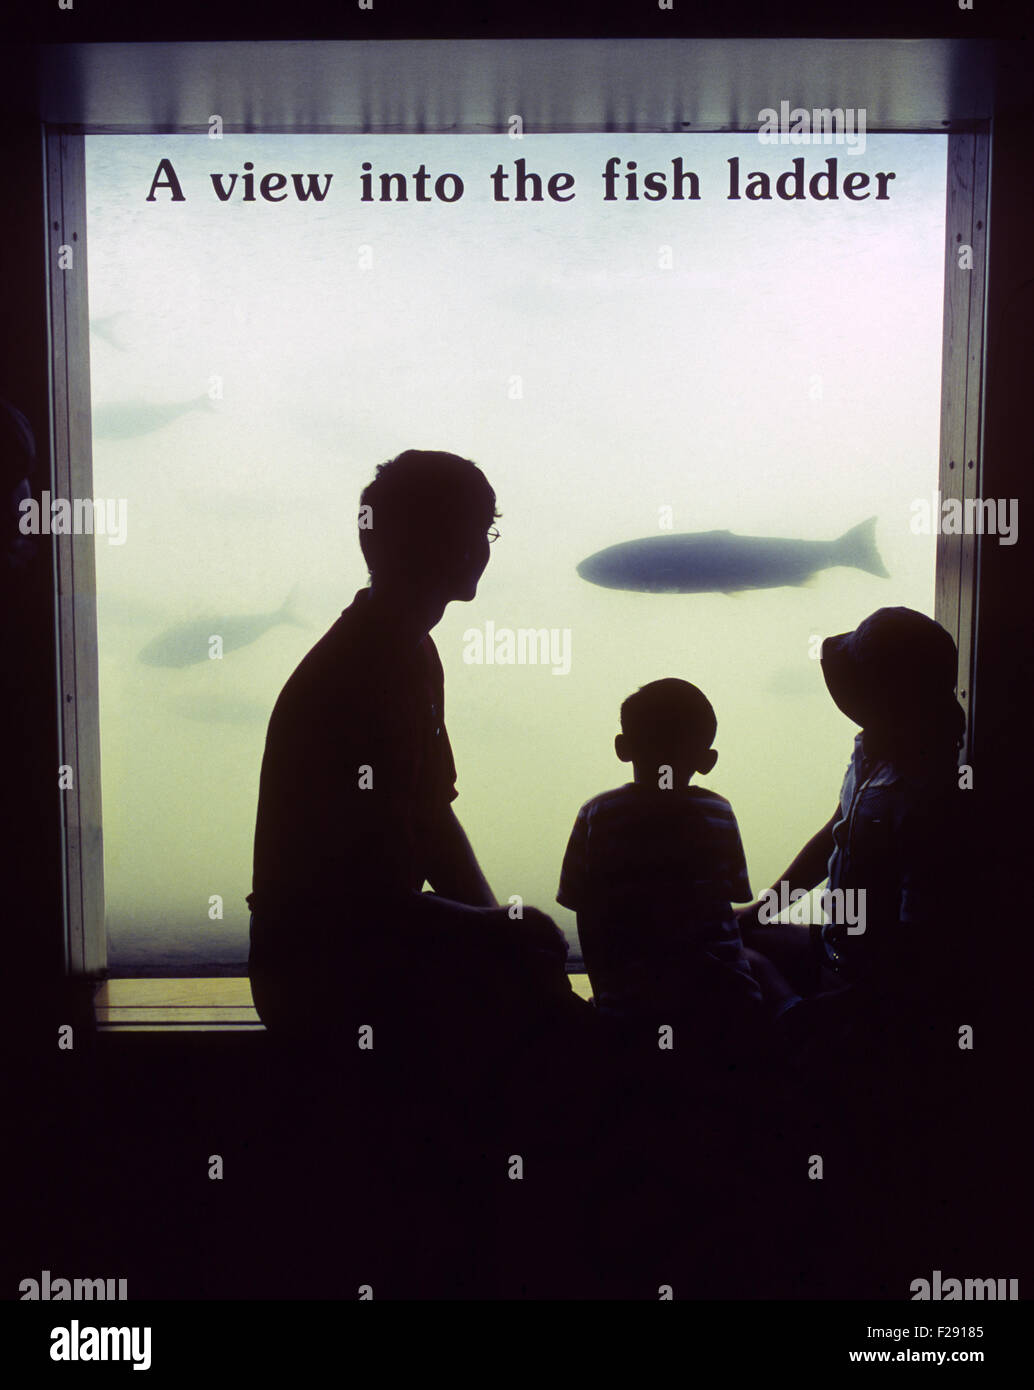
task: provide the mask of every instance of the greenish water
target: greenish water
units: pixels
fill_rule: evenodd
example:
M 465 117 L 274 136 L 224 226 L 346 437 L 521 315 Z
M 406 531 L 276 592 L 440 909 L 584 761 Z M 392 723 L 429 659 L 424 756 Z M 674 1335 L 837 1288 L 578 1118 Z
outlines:
M 729 798 L 739 819 L 754 891 L 766 888 L 833 809 L 855 730 L 826 696 L 812 639 L 848 629 L 884 604 L 933 611 L 935 538 L 910 532 L 911 504 L 937 487 L 946 141 L 942 136 L 869 136 L 865 154 L 762 148 L 753 136 L 566 136 L 504 137 L 91 136 L 86 138 L 95 496 L 127 499 L 126 543 L 97 542 L 105 886 L 111 966 L 125 973 L 237 970 L 245 957 L 254 817 L 266 718 L 292 669 L 367 580 L 354 528 L 358 494 L 378 463 L 408 447 L 443 448 L 475 459 L 498 492 L 501 536 L 473 603 L 452 605 L 434 634 L 446 672 L 446 717 L 458 767 L 459 814 L 495 893 L 549 909 L 575 942 L 573 915 L 553 902 L 567 836 L 580 803 L 629 777 L 612 748 L 621 700 L 645 681 L 676 674 L 699 684 L 717 709 L 719 762 L 705 783 Z M 803 585 L 737 593 L 651 594 L 597 588 L 576 576 L 577 563 L 604 546 L 674 530 L 829 542 L 871 515 L 888 579 L 850 568 L 823 568 Z M 728 202 L 727 159 L 776 174 L 801 152 L 815 170 L 833 153 L 849 169 L 896 171 L 887 202 Z M 611 154 L 662 170 L 678 155 L 701 176 L 701 202 L 603 203 L 600 172 Z M 242 169 L 335 172 L 322 204 L 219 202 L 208 174 Z M 459 203 L 360 204 L 360 163 L 386 169 L 460 172 L 468 189 Z M 471 628 L 567 632 L 571 667 L 469 662 Z M 522 156 L 536 170 L 573 172 L 578 196 L 567 204 L 494 204 L 488 174 Z M 194 624 L 247 637 L 218 659 L 169 666 L 140 658 L 174 627 Z M 160 158 L 172 159 L 187 201 L 144 201 Z M 272 620 L 290 593 L 297 625 Z M 214 377 L 223 398 L 206 401 Z

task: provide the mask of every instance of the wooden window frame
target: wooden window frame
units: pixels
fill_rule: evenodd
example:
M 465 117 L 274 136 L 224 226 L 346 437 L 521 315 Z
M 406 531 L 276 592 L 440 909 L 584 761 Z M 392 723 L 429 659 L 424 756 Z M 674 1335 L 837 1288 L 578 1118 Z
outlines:
M 942 500 L 982 497 L 983 453 L 983 388 L 985 371 L 990 152 L 990 130 L 980 128 L 949 136 L 946 189 L 945 280 L 942 367 L 939 487 Z M 979 546 L 975 535 L 939 534 L 937 539 L 935 617 L 954 637 L 959 653 L 957 694 L 967 716 L 966 735 L 960 760 L 970 763 L 976 707 L 976 662 L 979 577 Z M 966 245 L 972 249 L 972 270 L 959 268 L 959 250 Z
M 56 619 L 60 760 L 71 772 L 71 785 L 61 792 L 66 971 L 73 976 L 103 975 L 107 962 L 103 870 L 96 581 L 93 536 L 71 534 L 53 545 Z M 93 497 L 93 486 L 86 221 L 85 146 L 83 133 L 47 129 L 45 133 L 45 185 L 49 324 L 52 496 Z

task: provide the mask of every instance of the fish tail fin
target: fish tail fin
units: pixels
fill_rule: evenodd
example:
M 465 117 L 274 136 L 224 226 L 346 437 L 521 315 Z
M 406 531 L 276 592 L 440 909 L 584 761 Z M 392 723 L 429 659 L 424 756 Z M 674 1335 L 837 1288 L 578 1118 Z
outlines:
M 879 577 L 890 578 L 889 573 L 885 567 L 876 545 L 875 530 L 877 517 L 873 516 L 847 531 L 834 543 L 840 564 L 854 567 Z
M 278 612 L 279 621 L 286 624 L 302 627 L 307 625 L 298 613 L 296 600 L 299 586 L 296 581 L 287 595 Z

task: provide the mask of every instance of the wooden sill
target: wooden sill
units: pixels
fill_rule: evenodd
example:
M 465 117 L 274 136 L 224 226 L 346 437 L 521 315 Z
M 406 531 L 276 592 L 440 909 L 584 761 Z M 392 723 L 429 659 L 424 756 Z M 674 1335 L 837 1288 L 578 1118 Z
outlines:
M 248 977 L 199 978 L 123 978 L 106 980 L 98 985 L 92 997 L 98 1032 L 179 1031 L 265 1031 L 253 1004 Z
M 154 1032 L 264 1032 L 253 1003 L 248 977 L 110 979 L 98 984 L 92 996 L 98 1031 L 103 1033 Z M 587 974 L 569 974 L 573 991 L 587 1000 L 592 995 Z

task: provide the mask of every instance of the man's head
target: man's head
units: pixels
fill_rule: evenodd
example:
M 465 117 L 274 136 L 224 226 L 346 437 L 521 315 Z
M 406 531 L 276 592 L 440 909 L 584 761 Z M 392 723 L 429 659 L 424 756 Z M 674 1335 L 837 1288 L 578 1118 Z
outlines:
M 416 588 L 438 591 L 446 599 L 472 600 L 489 557 L 489 533 L 497 516 L 495 493 L 482 472 L 472 461 L 441 451 L 409 450 L 378 466 L 374 480 L 362 491 L 359 540 L 374 586 Z
M 677 678 L 666 678 L 647 684 L 625 700 L 621 708 L 621 733 L 615 737 L 615 750 L 620 761 L 630 761 L 647 774 L 646 781 L 656 777 L 656 769 L 664 764 L 673 768 L 675 786 L 684 786 L 695 772 L 709 773 L 716 764 L 718 753 L 711 747 L 717 731 L 716 717 L 710 702 L 696 686 Z

